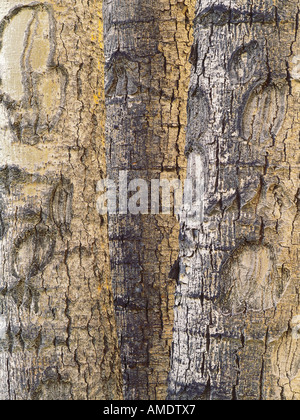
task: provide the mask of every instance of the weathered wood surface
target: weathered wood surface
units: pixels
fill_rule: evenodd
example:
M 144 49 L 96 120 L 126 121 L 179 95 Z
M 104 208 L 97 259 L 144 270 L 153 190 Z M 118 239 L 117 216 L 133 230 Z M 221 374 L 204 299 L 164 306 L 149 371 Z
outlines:
M 138 178 L 146 180 L 165 178 L 169 179 L 184 176 L 185 160 L 184 156 L 187 94 L 191 66 L 188 61 L 192 39 L 191 27 L 194 9 L 192 1 L 148 0 L 117 0 L 104 3 L 104 25 L 106 68 L 106 140 L 108 173 L 110 178 L 118 182 L 120 170 L 128 170 L 128 181 Z M 169 273 L 178 255 L 178 243 L 179 225 L 175 216 L 135 215 L 129 214 L 110 217 L 109 228 L 113 284 L 124 380 L 124 397 L 131 399 L 165 399 L 172 338 L 174 293 L 175 280 L 169 279 Z
M 203 162 L 202 176 L 205 180 L 204 207 L 204 220 L 186 220 L 181 227 L 181 241 L 179 285 L 176 292 L 174 341 L 169 388 L 169 398 L 222 399 L 300 399 L 300 387 L 299 226 L 299 97 L 300 93 L 299 52 L 299 1 L 206 1 L 197 2 L 192 56 L 193 66 L 188 104 L 189 116 L 187 142 L 188 160 L 200 155 Z
M 44 2 L 0 0 L 0 399 L 165 399 L 168 391 L 169 399 L 300 399 L 299 226 L 299 138 L 300 57 L 298 0 L 217 0 L 104 0 L 103 17 L 101 0 L 51 0 Z M 175 215 L 123 215 L 104 217 L 97 213 L 97 181 L 107 176 L 118 181 L 120 170 L 128 170 L 128 179 L 185 178 L 187 169 L 203 186 L 203 219 L 182 215 L 180 230 Z M 198 162 L 199 173 L 193 173 Z
M 0 1 L 0 64 L 1 90 L 0 177 L 1 234 L 0 251 L 1 268 L 0 283 L 0 399 L 98 399 L 122 397 L 120 364 L 110 281 L 107 230 L 105 220 L 101 219 L 96 209 L 96 183 L 105 173 L 104 128 L 104 61 L 102 31 L 102 1 L 49 1 L 45 3 L 25 1 Z

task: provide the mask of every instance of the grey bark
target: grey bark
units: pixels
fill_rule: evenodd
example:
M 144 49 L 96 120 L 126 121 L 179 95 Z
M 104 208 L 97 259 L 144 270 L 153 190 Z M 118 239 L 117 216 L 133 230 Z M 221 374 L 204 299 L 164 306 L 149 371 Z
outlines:
M 299 4 L 297 0 L 276 2 L 216 1 L 197 1 L 194 29 L 195 37 L 191 58 L 193 64 L 188 105 L 187 161 L 199 156 L 202 162 L 200 177 L 204 180 L 204 220 L 189 218 L 182 220 L 179 283 L 176 293 L 174 340 L 171 371 L 169 379 L 169 398 L 180 399 L 230 400 L 249 399 L 299 399 L 300 360 L 299 331 L 299 85 L 299 30 Z
M 104 3 L 104 23 L 106 66 L 106 109 L 107 113 L 106 136 L 108 175 L 117 183 L 120 170 L 128 171 L 128 183 L 137 177 L 147 181 L 150 188 L 150 179 L 160 179 L 162 172 L 167 172 L 169 176 L 178 177 L 178 164 L 183 161 L 185 114 L 185 101 L 188 77 L 185 72 L 188 62 L 189 33 L 190 29 L 188 2 L 171 2 L 167 0 L 152 1 L 146 0 L 118 0 Z M 124 381 L 124 396 L 128 399 L 163 399 L 166 395 L 166 386 L 169 369 L 169 355 L 172 337 L 174 281 L 168 275 L 178 253 L 178 222 L 173 215 L 162 217 L 148 214 L 110 216 L 109 230 L 112 276 Z

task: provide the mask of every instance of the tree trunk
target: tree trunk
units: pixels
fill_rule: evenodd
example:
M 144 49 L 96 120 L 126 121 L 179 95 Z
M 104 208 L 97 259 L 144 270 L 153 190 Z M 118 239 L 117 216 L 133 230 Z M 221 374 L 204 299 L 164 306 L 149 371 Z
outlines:
M 102 1 L 51 0 L 46 3 L 23 1 L 23 7 L 15 0 L 2 0 L 0 7 L 1 124 L 0 149 L 0 211 L 0 253 L 1 263 L 0 294 L 0 399 L 118 399 L 122 397 L 119 356 L 110 279 L 106 219 L 100 217 L 96 209 L 96 185 L 100 177 L 105 177 L 104 120 L 104 62 L 102 32 Z
M 169 179 L 184 176 L 185 159 L 184 152 L 186 117 L 186 105 L 190 67 L 188 60 L 191 43 L 191 22 L 193 11 L 190 0 L 183 1 L 157 0 L 118 0 L 104 3 L 106 67 L 107 146 L 107 162 L 109 176 L 117 185 L 121 171 L 127 171 L 128 181 L 140 178 L 146 181 L 149 189 L 151 180 L 163 178 Z M 167 379 L 170 363 L 170 349 L 172 341 L 173 313 L 175 280 L 169 279 L 169 273 L 178 255 L 178 244 L 179 224 L 173 214 L 163 216 L 151 214 L 150 206 L 131 215 L 125 202 L 125 208 L 120 205 L 119 211 L 125 214 L 110 215 L 109 230 L 112 276 L 124 381 L 124 395 L 126 399 L 162 399 L 166 397 Z
M 204 182 L 203 219 L 186 217 L 181 226 L 180 277 L 176 294 L 174 343 L 169 388 L 169 398 L 242 400 L 247 399 L 300 399 L 300 380 L 299 229 L 300 225 L 299 208 L 299 124 L 300 82 L 299 5 L 298 0 L 275 2 L 267 0 L 259 2 L 218 2 L 207 0 L 196 3 L 195 39 L 191 57 L 193 62 L 188 107 L 189 118 L 187 140 L 188 162 L 200 158 L 199 171 Z

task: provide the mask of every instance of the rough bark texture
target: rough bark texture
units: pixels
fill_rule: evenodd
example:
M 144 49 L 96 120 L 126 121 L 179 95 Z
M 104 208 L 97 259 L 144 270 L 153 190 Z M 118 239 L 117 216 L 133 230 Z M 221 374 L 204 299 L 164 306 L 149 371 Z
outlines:
M 1 124 L 0 147 L 0 240 L 1 275 L 0 280 L 0 399 L 119 399 L 122 395 L 119 356 L 109 272 L 108 243 L 106 221 L 96 212 L 96 183 L 105 173 L 104 132 L 104 62 L 102 32 L 102 1 L 53 0 L 43 3 L 24 1 L 21 7 L 17 1 L 1 0 L 0 8 Z
M 190 71 L 189 56 L 191 44 L 191 26 L 194 9 L 190 0 L 181 1 L 159 0 L 116 0 L 104 2 L 106 74 L 107 138 L 107 164 L 110 178 L 118 182 L 120 170 L 128 170 L 128 182 L 136 177 L 146 180 L 184 176 L 185 161 L 184 154 L 187 94 Z M 113 284 L 124 380 L 124 396 L 128 399 L 165 398 L 170 360 L 170 350 L 172 339 L 173 313 L 175 280 L 169 279 L 169 273 L 178 255 L 178 243 L 179 225 L 175 216 L 129 215 L 110 216 L 109 230 Z
M 197 2 L 192 59 L 193 63 L 188 110 L 189 114 L 187 144 L 188 160 L 199 154 L 203 163 L 202 177 L 205 181 L 204 208 L 204 221 L 189 219 L 182 223 L 181 240 L 180 276 L 176 296 L 174 344 L 169 389 L 170 398 L 221 399 L 300 399 L 299 222 L 299 106 L 300 100 L 299 45 L 299 1 L 215 1 L 205 0 Z
M 104 19 L 101 0 L 50 0 L 46 2 L 1 0 L 0 12 L 0 399 L 121 399 L 165 399 L 172 347 L 169 399 L 300 399 L 300 323 L 299 252 L 300 243 L 299 140 L 300 67 L 299 4 L 298 0 L 197 0 L 164 0 L 104 0 Z M 107 232 L 107 219 L 97 213 L 97 182 L 106 176 L 106 159 L 109 177 L 118 182 L 120 170 L 128 170 L 128 179 L 185 178 L 186 148 L 188 172 L 204 184 L 203 219 L 182 215 L 179 250 L 179 225 L 174 215 L 127 214 L 110 217 Z M 192 21 L 196 13 L 192 50 Z M 200 173 L 192 173 L 198 160 Z M 179 281 L 174 300 L 175 280 Z M 175 330 L 172 336 L 175 305 Z M 104 97 L 104 61 L 106 65 Z M 103 33 L 106 46 L 104 59 Z

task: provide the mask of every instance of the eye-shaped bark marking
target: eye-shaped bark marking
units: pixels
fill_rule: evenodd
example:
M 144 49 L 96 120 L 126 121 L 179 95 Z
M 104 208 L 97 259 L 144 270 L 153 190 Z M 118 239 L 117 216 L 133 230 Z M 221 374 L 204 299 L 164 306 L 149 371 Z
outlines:
M 56 37 L 56 29 L 52 8 L 47 3 L 15 7 L 0 23 L 0 97 L 8 109 L 10 125 L 17 140 L 24 143 L 35 144 L 56 125 L 61 115 L 65 100 L 65 93 L 67 78 L 65 69 L 55 63 Z
M 198 152 L 203 150 L 200 148 L 199 150 L 200 143 L 199 141 L 206 131 L 208 127 L 210 116 L 210 105 L 205 93 L 201 88 L 198 87 L 190 91 L 189 97 L 188 114 L 187 133 L 186 152 L 188 153 L 192 151 Z
M 70 225 L 72 217 L 72 207 L 73 189 L 73 185 L 67 180 L 63 179 L 56 187 L 53 192 L 53 194 L 50 205 L 50 214 L 53 221 L 58 228 L 62 234 L 66 232 Z
M 38 312 L 39 290 L 33 284 L 31 279 L 41 273 L 50 262 L 53 257 L 56 242 L 55 235 L 46 228 L 41 226 L 27 231 L 16 240 L 13 246 L 12 253 L 11 268 L 11 272 L 15 280 L 8 288 L 7 293 L 12 296 L 13 299 L 18 308 L 22 305 L 26 308 L 29 308 L 33 303 L 35 312 Z
M 13 252 L 12 270 L 14 277 L 23 280 L 27 280 L 36 275 L 44 269 L 52 259 L 56 241 L 52 234 L 45 228 L 41 227 L 29 231 L 24 234 L 15 242 Z
M 247 97 L 245 102 L 240 112 L 239 130 L 242 138 L 250 143 L 260 145 L 267 145 L 268 142 L 272 143 L 279 132 L 285 119 L 287 103 L 288 87 L 287 83 L 283 83 L 282 85 L 263 83 L 264 84 L 259 83 L 250 93 Z
M 244 46 L 239 47 L 233 54 L 230 60 L 228 67 L 230 76 L 233 83 L 246 83 L 251 80 L 254 75 L 261 57 L 259 49 L 259 45 L 257 41 L 253 41 L 248 44 Z
M 283 270 L 282 273 L 278 273 L 276 266 L 275 258 L 272 251 L 269 247 L 256 244 L 243 245 L 232 253 L 221 269 L 221 292 L 218 301 L 218 303 L 223 313 L 227 315 L 234 315 L 248 311 L 261 311 L 270 309 L 276 306 L 284 292 L 290 278 L 288 270 Z
M 139 66 L 138 62 L 132 60 L 127 54 L 118 52 L 113 55 L 110 61 L 107 65 L 106 86 L 105 85 L 106 96 L 109 97 L 116 96 L 133 95 L 138 93 L 140 89 L 139 76 Z

